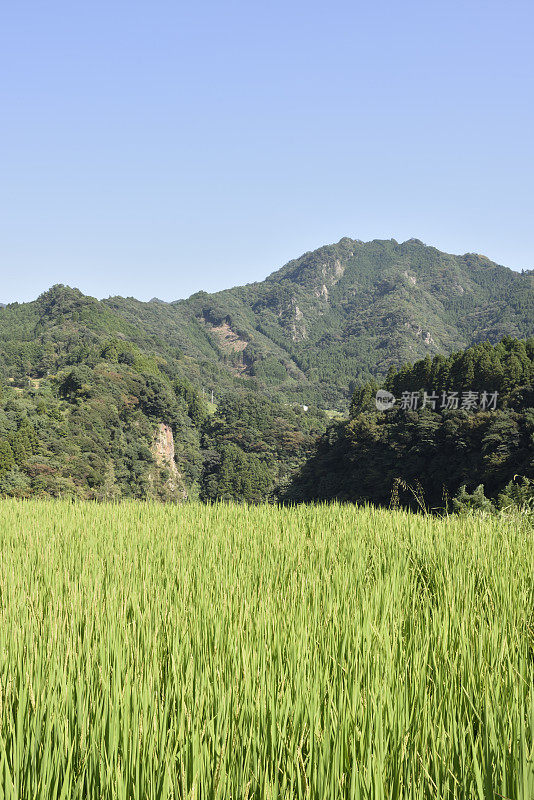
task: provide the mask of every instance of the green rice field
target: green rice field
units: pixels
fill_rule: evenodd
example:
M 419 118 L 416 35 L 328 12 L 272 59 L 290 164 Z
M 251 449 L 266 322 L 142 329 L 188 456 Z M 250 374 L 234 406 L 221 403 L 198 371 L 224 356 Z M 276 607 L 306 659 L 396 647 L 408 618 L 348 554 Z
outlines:
M 326 505 L 282 509 L 270 506 L 107 504 L 4 500 L 0 502 L 0 800 L 94 798 L 195 798 L 199 800 L 385 798 L 487 798 L 534 799 L 534 535 L 527 516 L 433 518 L 396 511 Z

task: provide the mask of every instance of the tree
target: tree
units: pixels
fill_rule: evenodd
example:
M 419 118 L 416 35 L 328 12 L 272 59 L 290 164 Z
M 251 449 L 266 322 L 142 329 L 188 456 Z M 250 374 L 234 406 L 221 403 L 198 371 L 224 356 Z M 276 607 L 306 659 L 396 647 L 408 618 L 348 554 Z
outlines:
M 378 388 L 378 384 L 374 380 L 364 384 L 364 385 L 355 390 L 350 406 L 349 414 L 351 418 L 362 412 L 373 410 L 375 407 L 375 399 Z
M 484 494 L 484 486 L 480 483 L 472 493 L 467 492 L 465 485 L 461 486 L 459 491 L 452 501 L 453 509 L 456 513 L 465 513 L 473 511 L 493 512 L 495 510 L 493 504 Z
M 15 460 L 13 452 L 10 445 L 8 441 L 4 439 L 0 439 L 0 475 L 4 474 L 10 470 L 15 466 Z
M 256 455 L 245 453 L 233 443 L 227 443 L 221 449 L 220 461 L 215 476 L 216 480 L 211 481 L 209 499 L 236 500 L 242 500 L 250 502 L 259 502 L 268 494 L 268 490 L 272 483 L 272 475 L 267 467 Z
M 185 401 L 187 408 L 187 413 L 194 425 L 200 428 L 209 417 L 206 405 L 202 400 L 198 392 L 189 381 L 182 379 L 177 379 L 174 383 L 174 389 L 176 396 Z
M 75 402 L 87 398 L 90 392 L 90 383 L 92 375 L 91 370 L 86 367 L 76 367 L 68 372 L 60 381 L 58 387 L 58 392 L 61 397 L 71 402 Z

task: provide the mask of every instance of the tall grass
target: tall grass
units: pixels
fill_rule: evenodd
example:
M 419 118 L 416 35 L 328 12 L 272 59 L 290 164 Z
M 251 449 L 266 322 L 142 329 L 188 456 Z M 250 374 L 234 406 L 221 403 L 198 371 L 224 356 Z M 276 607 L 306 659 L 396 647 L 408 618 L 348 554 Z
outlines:
M 404 513 L 333 505 L 291 509 L 269 507 L 129 504 L 105 505 L 7 501 L 0 503 L 0 799 L 44 798 L 248 798 L 504 798 L 534 799 L 534 540 L 525 517 L 437 519 Z

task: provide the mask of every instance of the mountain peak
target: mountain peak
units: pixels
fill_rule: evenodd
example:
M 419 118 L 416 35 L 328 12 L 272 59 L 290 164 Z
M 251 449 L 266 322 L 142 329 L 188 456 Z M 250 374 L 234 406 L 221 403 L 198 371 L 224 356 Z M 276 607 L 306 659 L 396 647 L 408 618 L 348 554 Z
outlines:
M 39 296 L 36 302 L 45 316 L 52 317 L 57 317 L 67 315 L 83 307 L 98 305 L 98 300 L 93 297 L 85 295 L 78 289 L 62 284 L 56 284 Z

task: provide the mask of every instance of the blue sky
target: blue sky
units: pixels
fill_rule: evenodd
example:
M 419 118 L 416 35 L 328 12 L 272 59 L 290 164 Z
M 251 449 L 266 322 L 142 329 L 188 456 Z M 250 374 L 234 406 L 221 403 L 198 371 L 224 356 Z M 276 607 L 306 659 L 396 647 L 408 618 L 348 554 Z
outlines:
M 54 283 L 67 283 L 99 297 L 117 294 L 169 300 L 261 279 L 291 258 L 346 235 L 362 239 L 416 237 L 450 252 L 480 252 L 515 269 L 534 267 L 534 135 L 533 74 L 534 4 L 527 2 L 414 1 L 380 2 L 195 2 L 94 0 L 90 3 L 15 0 L 0 9 L 0 258 L 2 302 L 32 299 Z

